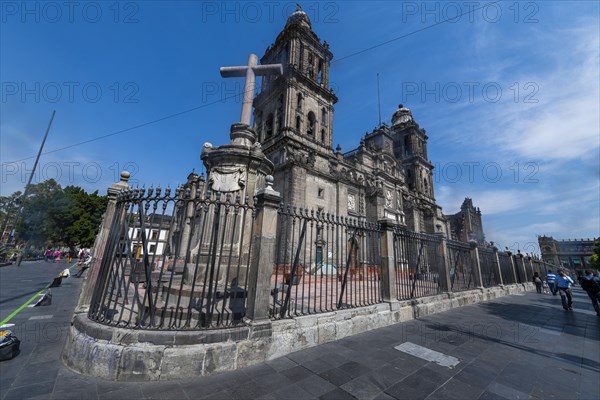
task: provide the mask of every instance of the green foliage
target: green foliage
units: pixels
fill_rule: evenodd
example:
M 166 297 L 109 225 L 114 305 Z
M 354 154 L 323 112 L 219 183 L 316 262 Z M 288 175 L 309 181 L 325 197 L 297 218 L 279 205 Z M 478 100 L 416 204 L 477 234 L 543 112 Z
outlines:
M 90 194 L 86 193 L 82 188 L 74 186 L 68 186 L 63 189 L 56 181 L 51 179 L 44 182 L 30 186 L 27 197 L 22 200 L 23 210 L 21 218 L 17 225 L 17 236 L 20 241 L 28 242 L 38 247 L 50 245 L 63 245 L 71 248 L 92 246 L 107 203 L 107 197 L 99 196 L 97 191 Z
M 599 240 L 594 243 L 594 252 L 590 258 L 590 267 L 596 270 L 600 270 L 600 240 Z

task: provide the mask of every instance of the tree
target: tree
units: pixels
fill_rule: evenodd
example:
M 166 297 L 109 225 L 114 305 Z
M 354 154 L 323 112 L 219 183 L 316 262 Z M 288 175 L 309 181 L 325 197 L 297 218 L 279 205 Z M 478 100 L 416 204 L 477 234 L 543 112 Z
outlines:
M 76 247 L 92 247 L 97 232 L 107 203 L 107 196 L 99 196 L 97 191 L 91 194 L 86 193 L 82 188 L 74 186 L 68 186 L 63 189 L 56 181 L 51 179 L 44 182 L 30 186 L 27 197 L 23 201 L 23 210 L 21 218 L 17 225 L 18 239 L 38 247 L 60 245 L 67 246 L 72 249 Z
M 600 270 L 600 240 L 596 240 L 594 244 L 594 251 L 591 257 L 590 258 L 590 267 L 595 270 Z
M 22 194 L 20 191 L 18 191 L 9 196 L 0 196 L 0 236 L 5 232 L 6 228 L 12 226 L 18 210 L 20 203 L 20 198 Z
M 21 198 L 21 205 L 23 208 L 20 218 L 16 225 L 17 233 L 17 239 L 38 247 L 43 246 L 55 240 L 53 233 L 55 232 L 54 222 L 56 218 L 56 206 L 62 190 L 59 184 L 55 180 L 51 179 L 38 184 L 30 185 L 26 198 Z

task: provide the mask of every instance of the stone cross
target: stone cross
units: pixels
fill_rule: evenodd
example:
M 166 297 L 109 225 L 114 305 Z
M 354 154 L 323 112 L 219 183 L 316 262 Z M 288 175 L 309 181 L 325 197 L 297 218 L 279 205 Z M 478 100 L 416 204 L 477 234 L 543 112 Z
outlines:
M 255 76 L 279 75 L 283 74 L 282 64 L 262 65 L 258 65 L 258 57 L 254 54 L 250 54 L 247 66 L 223 67 L 220 68 L 220 73 L 223 78 L 238 77 L 246 77 L 244 88 L 241 118 L 240 123 L 250 126 L 250 124 L 255 86 Z

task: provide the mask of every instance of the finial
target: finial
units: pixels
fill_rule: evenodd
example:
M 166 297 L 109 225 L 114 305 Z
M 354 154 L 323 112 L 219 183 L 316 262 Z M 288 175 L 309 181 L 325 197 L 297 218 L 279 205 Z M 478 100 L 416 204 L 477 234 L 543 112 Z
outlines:
M 297 10 L 295 11 L 302 11 L 302 8 L 300 4 L 298 3 L 296 3 L 297 7 Z
M 273 190 L 272 186 L 274 182 L 274 177 L 271 175 L 267 175 L 265 178 L 265 180 L 267 187 L 266 189 L 269 190 Z
M 128 182 L 129 179 L 131 175 L 128 171 L 124 170 L 120 173 L 120 181 L 125 183 Z

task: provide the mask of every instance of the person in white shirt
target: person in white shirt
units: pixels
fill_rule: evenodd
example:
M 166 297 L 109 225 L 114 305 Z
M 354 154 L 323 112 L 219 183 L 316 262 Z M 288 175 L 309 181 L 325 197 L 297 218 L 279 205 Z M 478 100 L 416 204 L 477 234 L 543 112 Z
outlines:
M 557 277 L 556 282 L 557 288 L 561 297 L 561 301 L 562 303 L 563 309 L 567 310 L 572 310 L 572 300 L 571 285 L 573 284 L 573 280 L 562 270 L 560 270 Z

